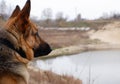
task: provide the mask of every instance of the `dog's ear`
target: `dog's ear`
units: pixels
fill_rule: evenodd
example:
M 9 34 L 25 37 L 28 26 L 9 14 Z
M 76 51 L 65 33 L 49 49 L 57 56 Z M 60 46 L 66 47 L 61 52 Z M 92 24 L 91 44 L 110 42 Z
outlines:
M 30 15 L 31 5 L 31 4 L 30 0 L 27 0 L 26 4 L 25 5 L 21 11 L 18 17 L 20 17 L 22 19 L 28 19 Z
M 14 18 L 15 17 L 19 14 L 20 10 L 20 7 L 17 5 L 10 17 L 10 18 Z
M 25 5 L 18 15 L 16 21 L 18 22 L 16 22 L 18 27 L 19 27 L 20 32 L 25 33 L 26 29 L 27 28 L 28 28 L 29 19 L 31 7 L 31 3 L 30 0 L 27 0 L 26 4 Z

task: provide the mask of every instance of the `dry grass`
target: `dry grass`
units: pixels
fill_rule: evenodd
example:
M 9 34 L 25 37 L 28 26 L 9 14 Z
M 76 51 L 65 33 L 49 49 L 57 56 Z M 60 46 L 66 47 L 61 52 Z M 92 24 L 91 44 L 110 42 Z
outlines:
M 82 84 L 81 80 L 73 78 L 74 77 L 66 76 L 61 76 L 54 73 L 50 71 L 46 71 L 38 70 L 29 69 L 30 77 L 30 79 L 29 84 Z

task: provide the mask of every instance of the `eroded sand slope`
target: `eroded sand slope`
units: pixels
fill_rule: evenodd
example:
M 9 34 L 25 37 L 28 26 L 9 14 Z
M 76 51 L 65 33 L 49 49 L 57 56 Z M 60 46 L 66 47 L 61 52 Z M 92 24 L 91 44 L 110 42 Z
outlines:
M 113 23 L 106 25 L 100 30 L 96 31 L 96 32 L 94 31 L 90 31 L 89 34 L 91 39 L 98 39 L 104 42 L 107 42 L 111 44 L 120 44 L 120 22 L 113 22 Z

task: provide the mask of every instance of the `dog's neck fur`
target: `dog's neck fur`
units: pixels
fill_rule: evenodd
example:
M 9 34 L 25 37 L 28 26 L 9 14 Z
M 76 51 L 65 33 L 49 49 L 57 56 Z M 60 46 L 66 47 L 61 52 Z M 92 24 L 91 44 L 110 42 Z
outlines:
M 3 36 L 0 36 L 0 43 L 6 46 L 6 47 L 11 49 L 17 53 L 24 58 L 26 58 L 26 54 L 25 53 L 22 49 L 23 48 L 18 47 L 20 48 L 17 48 L 14 46 L 15 44 L 18 45 L 16 41 L 15 43 L 15 38 L 11 38 L 9 33 L 6 33 L 5 29 L 4 31 L 0 32 L 1 33 L 3 33 L 1 35 Z M 9 36 L 9 38 L 6 38 L 6 36 Z M 7 51 L 8 49 L 5 50 Z M 12 41 L 12 42 L 11 43 L 11 41 Z M 9 52 L 10 51 L 8 51 L 8 52 Z
M 26 58 L 26 56 L 24 52 L 20 47 L 19 50 L 17 48 L 16 50 L 12 43 L 8 40 L 1 38 L 0 39 L 0 43 L 13 50 L 19 54 L 21 55 L 19 56 L 23 56 L 21 57 Z
M 19 43 L 16 38 L 17 37 L 15 37 L 4 28 L 0 28 L 0 54 L 1 58 L 2 58 L 4 59 L 0 59 L 1 62 L 1 60 L 5 62 L 11 61 L 10 62 L 14 60 L 14 62 L 17 62 L 21 64 L 17 67 L 17 70 L 10 70 L 10 71 L 19 75 L 24 78 L 24 79 L 26 82 L 27 84 L 29 77 L 29 75 L 26 68 L 28 62 L 25 62 L 27 61 L 23 58 L 25 57 L 26 59 L 26 56 L 23 50 L 20 48 Z M 22 58 L 23 61 L 21 61 Z M 18 67 L 21 66 L 23 67 Z M 19 55 L 19 59 L 18 57 Z

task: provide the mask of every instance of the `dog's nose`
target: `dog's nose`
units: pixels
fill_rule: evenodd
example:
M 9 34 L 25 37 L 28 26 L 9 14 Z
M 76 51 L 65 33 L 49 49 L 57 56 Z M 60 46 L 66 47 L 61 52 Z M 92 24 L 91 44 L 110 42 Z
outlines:
M 37 57 L 47 55 L 52 51 L 51 46 L 50 48 L 49 44 L 45 43 L 40 45 L 39 46 L 38 48 L 34 50 L 34 56 Z
M 46 43 L 42 45 L 41 44 L 40 49 L 43 53 L 43 55 L 45 55 L 49 54 L 52 50 L 50 46 L 48 46 L 50 45 Z

